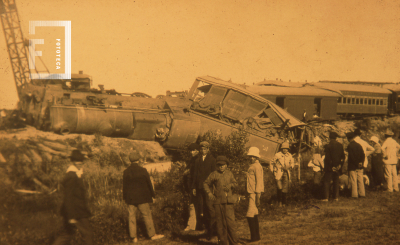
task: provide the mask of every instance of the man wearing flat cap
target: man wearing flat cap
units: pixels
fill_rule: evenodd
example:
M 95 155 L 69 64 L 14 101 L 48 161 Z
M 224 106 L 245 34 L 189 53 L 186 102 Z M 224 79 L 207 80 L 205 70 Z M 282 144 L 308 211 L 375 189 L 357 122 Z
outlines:
M 135 244 L 138 240 L 137 239 L 136 214 L 138 210 L 141 213 L 146 227 L 148 237 L 152 240 L 162 239 L 165 235 L 156 235 L 149 203 L 153 203 L 153 198 L 155 197 L 155 193 L 153 187 L 149 174 L 145 168 L 138 165 L 141 158 L 140 154 L 136 152 L 131 152 L 129 158 L 131 164 L 123 173 L 123 200 L 128 204 L 129 220 L 129 231 L 130 237 Z
M 323 199 L 322 201 L 328 201 L 331 182 L 333 181 L 333 199 L 338 202 L 339 194 L 339 178 L 343 164 L 344 164 L 345 156 L 344 152 L 343 145 L 336 140 L 339 135 L 335 132 L 330 132 L 329 137 L 330 141 L 325 148 L 324 171 L 324 179 L 323 184 L 324 188 Z
M 219 242 L 219 244 L 224 245 L 232 244 L 233 245 L 238 244 L 238 239 L 236 233 L 236 226 L 234 210 L 232 196 L 232 188 L 236 187 L 236 181 L 231 171 L 227 170 L 229 162 L 226 156 L 218 156 L 216 160 L 217 170 L 212 172 L 207 178 L 204 182 L 204 189 L 208 196 L 211 203 L 214 207 L 215 211 L 217 231 Z
M 61 214 L 64 219 L 64 229 L 54 242 L 53 245 L 69 244 L 75 233 L 76 228 L 80 231 L 87 245 L 93 244 L 91 227 L 88 219 L 91 215 L 88 207 L 86 193 L 82 178 L 83 170 L 83 165 L 85 157 L 80 150 L 73 150 L 70 157 L 72 165 L 68 167 L 66 174 L 62 182 L 64 193 L 63 203 L 61 209 Z
M 216 170 L 216 161 L 214 157 L 209 153 L 209 142 L 204 141 L 200 143 L 200 156 L 196 159 L 194 169 L 192 188 L 193 195 L 196 197 L 195 200 L 197 209 L 196 210 L 196 218 L 199 228 L 204 224 L 207 232 L 207 238 L 211 239 L 213 232 L 213 227 L 215 223 L 215 218 L 214 208 L 209 199 L 207 194 L 204 189 L 204 182 L 211 173 Z
M 385 141 L 382 146 L 384 167 L 384 173 L 386 181 L 387 187 L 387 192 L 399 191 L 396 166 L 398 161 L 398 159 L 397 154 L 400 148 L 400 145 L 392 138 L 394 134 L 389 128 L 385 133 Z
M 365 192 L 363 174 L 363 166 L 365 158 L 365 155 L 361 145 L 357 143 L 354 139 L 357 136 L 353 132 L 345 133 L 349 143 L 347 148 L 348 154 L 348 164 L 349 178 L 351 185 L 351 189 L 352 197 L 355 198 L 361 197 L 365 197 Z

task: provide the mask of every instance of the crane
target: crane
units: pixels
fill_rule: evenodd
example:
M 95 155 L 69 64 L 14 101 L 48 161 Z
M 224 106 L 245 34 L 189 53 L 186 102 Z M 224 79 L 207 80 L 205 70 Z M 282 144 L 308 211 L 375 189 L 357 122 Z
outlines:
M 21 99 L 22 95 L 21 89 L 27 84 L 30 83 L 30 72 L 28 62 L 28 55 L 27 48 L 25 44 L 21 27 L 18 13 L 16 5 L 14 0 L 0 0 L 0 14 L 2 26 L 4 33 L 8 52 L 16 85 L 19 98 Z

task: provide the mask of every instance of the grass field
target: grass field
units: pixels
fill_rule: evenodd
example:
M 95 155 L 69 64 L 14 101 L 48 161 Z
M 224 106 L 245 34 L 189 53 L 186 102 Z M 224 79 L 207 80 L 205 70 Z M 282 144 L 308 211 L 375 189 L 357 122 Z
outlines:
M 286 210 L 272 206 L 266 206 L 260 216 L 260 228 L 262 239 L 261 244 L 400 244 L 400 193 L 389 193 L 374 191 L 369 191 L 365 199 L 354 199 L 341 197 L 339 202 L 332 202 L 324 203 L 317 200 L 311 200 L 307 205 L 291 205 Z M 50 208 L 55 200 L 30 197 L 31 198 L 21 198 L 19 204 L 12 205 L 6 202 L 1 206 L 0 235 L 0 244 L 48 244 L 52 241 L 48 234 L 55 234 L 61 225 L 61 218 Z M 151 241 L 143 237 L 139 239 L 140 244 L 212 244 L 202 239 L 193 232 L 168 234 L 165 239 L 158 241 Z M 246 219 L 242 218 L 237 220 L 239 237 L 247 239 L 249 236 L 249 232 Z M 97 240 L 97 244 L 127 244 L 127 231 L 125 226 L 125 239 L 110 239 L 108 243 Z M 115 233 L 112 228 L 107 236 L 121 235 L 121 231 Z M 84 244 L 78 235 L 73 244 Z M 29 203 L 33 210 L 26 209 Z M 123 229 L 124 225 L 120 225 L 119 229 Z M 23 203 L 24 210 L 21 209 Z M 37 209 L 40 205 L 41 210 Z M 91 222 L 100 222 L 94 220 Z

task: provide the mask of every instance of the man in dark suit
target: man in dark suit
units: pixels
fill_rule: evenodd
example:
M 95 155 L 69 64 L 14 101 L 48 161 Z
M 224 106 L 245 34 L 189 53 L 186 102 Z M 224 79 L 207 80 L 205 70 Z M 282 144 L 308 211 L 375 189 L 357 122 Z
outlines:
M 339 194 L 339 178 L 344 161 L 345 157 L 344 152 L 343 145 L 336 141 L 338 134 L 335 132 L 330 132 L 329 136 L 330 140 L 329 144 L 325 148 L 324 171 L 324 199 L 321 201 L 328 201 L 331 181 L 333 181 L 333 199 L 338 202 Z
M 349 143 L 347 148 L 348 154 L 348 163 L 349 179 L 351 183 L 351 187 L 352 197 L 355 198 L 361 197 L 365 197 L 365 192 L 363 176 L 363 166 L 365 159 L 365 155 L 362 146 L 353 139 L 357 136 L 352 132 L 346 133 Z
M 187 161 L 187 166 L 186 164 L 187 170 L 185 171 L 184 180 L 185 186 L 190 195 L 189 216 L 187 227 L 183 230 L 185 231 L 196 230 L 196 226 L 198 228 L 196 224 L 196 211 L 194 211 L 198 208 L 194 205 L 198 203 L 195 202 L 195 196 L 193 196 L 192 187 L 192 183 L 194 172 L 194 168 L 196 159 L 199 157 L 199 151 L 200 147 L 197 143 L 193 143 L 188 146 L 188 150 L 190 151 L 191 156 L 190 160 Z
M 204 224 L 207 232 L 207 238 L 211 239 L 213 229 L 215 226 L 215 214 L 213 205 L 209 199 L 207 194 L 204 189 L 204 182 L 211 173 L 216 170 L 216 161 L 214 157 L 209 153 L 209 143 L 204 141 L 200 143 L 201 150 L 200 148 L 201 155 L 196 159 L 194 169 L 192 188 L 193 194 L 196 198 L 195 199 L 197 209 L 196 210 L 196 219 L 199 228 Z
M 64 230 L 57 238 L 53 244 L 54 245 L 70 244 L 71 239 L 75 233 L 76 228 L 80 231 L 87 245 L 93 244 L 91 227 L 88 219 L 91 215 L 87 204 L 86 191 L 82 180 L 84 155 L 78 150 L 73 150 L 70 157 L 72 164 L 68 167 L 67 172 L 62 182 L 62 184 L 64 191 L 64 197 L 61 209 L 61 214 L 64 219 Z
M 155 193 L 153 187 L 150 177 L 146 169 L 138 165 L 141 157 L 137 152 L 132 152 L 129 156 L 129 160 L 131 161 L 131 165 L 123 172 L 123 197 L 124 201 L 128 204 L 129 218 L 129 230 L 130 236 L 135 244 L 137 240 L 136 213 L 138 209 L 144 220 L 148 236 L 153 240 L 161 239 L 165 235 L 156 235 L 153 221 L 149 203 L 153 203 L 153 198 L 155 197 Z

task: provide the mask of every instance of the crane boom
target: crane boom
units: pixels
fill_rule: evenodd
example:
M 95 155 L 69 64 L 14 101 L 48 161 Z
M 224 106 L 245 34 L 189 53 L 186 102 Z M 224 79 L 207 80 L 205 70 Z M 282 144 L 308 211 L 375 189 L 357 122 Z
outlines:
M 0 0 L 0 15 L 8 52 L 10 60 L 12 67 L 14 78 L 19 98 L 21 99 L 21 90 L 25 84 L 30 83 L 30 73 L 27 52 L 27 48 L 25 44 L 18 14 L 17 8 L 14 0 Z

